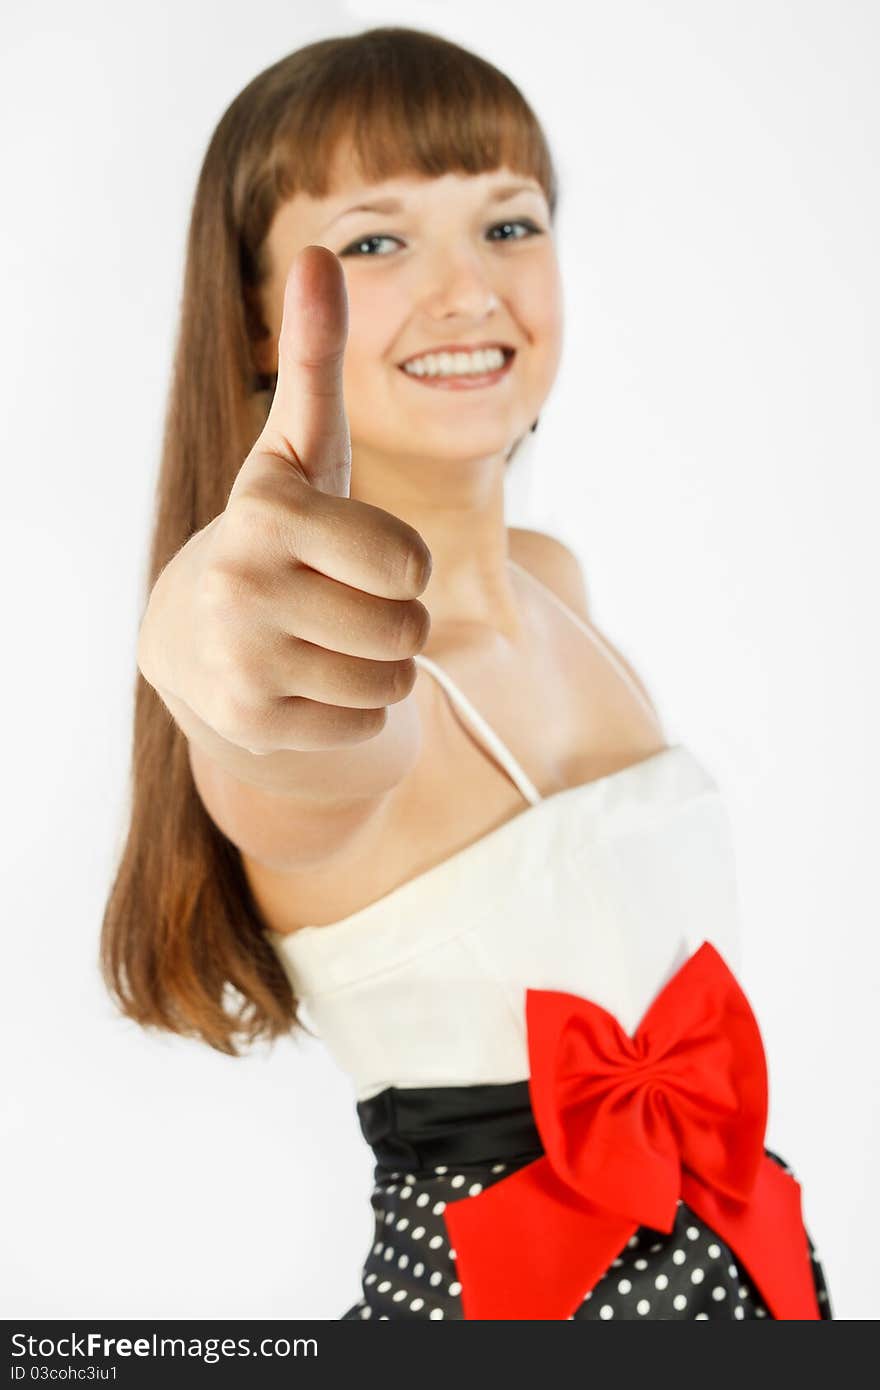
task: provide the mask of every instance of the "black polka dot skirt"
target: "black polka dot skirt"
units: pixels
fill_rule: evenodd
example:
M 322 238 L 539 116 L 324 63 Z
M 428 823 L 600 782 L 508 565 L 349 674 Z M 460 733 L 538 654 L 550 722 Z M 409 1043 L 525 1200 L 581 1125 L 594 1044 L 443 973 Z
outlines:
M 519 1082 L 512 1086 L 468 1087 L 464 1099 L 472 1111 L 470 1125 L 458 1124 L 456 1097 L 463 1099 L 461 1087 L 409 1093 L 391 1088 L 357 1106 L 364 1135 L 378 1155 L 371 1198 L 374 1217 L 374 1235 L 361 1275 L 362 1297 L 342 1315 L 342 1319 L 463 1319 L 461 1285 L 443 1214 L 447 1204 L 474 1196 L 542 1153 Z M 671 1233 L 640 1227 L 569 1316 L 570 1320 L 651 1319 L 759 1319 L 772 1317 L 734 1252 L 681 1200 Z M 833 1318 L 824 1272 L 808 1233 L 813 1275 L 821 1318 Z M 484 1147 L 491 1134 L 503 1149 L 520 1151 L 515 1157 L 473 1161 L 472 1150 Z M 465 1161 L 425 1164 L 425 1153 L 433 1149 L 460 1149 Z M 437 1114 L 434 1098 L 442 1096 L 445 1118 Z M 789 1172 L 781 1158 L 767 1150 L 768 1156 Z M 483 1107 L 490 1098 L 494 1115 L 486 1115 Z M 531 1142 L 527 1152 L 522 1152 L 524 1138 Z M 427 1098 L 429 1109 L 417 1109 Z

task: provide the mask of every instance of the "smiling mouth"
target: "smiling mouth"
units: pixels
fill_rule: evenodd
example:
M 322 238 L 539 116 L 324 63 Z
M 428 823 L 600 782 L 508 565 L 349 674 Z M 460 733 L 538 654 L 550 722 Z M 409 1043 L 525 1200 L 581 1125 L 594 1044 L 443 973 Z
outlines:
M 437 373 L 432 375 L 427 374 L 419 375 L 406 371 L 404 365 L 398 365 L 398 370 L 410 381 L 418 385 L 435 389 L 458 390 L 473 390 L 493 385 L 504 379 L 509 372 L 517 350 L 510 348 L 501 348 L 504 358 L 503 364 L 498 368 L 482 372 L 468 372 L 460 374 Z

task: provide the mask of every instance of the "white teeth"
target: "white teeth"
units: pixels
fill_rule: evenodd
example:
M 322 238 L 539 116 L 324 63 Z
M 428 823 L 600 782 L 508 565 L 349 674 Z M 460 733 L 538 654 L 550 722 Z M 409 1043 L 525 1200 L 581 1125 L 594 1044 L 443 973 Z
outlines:
M 457 376 L 471 374 L 478 374 L 496 370 L 503 366 L 505 361 L 505 354 L 498 347 L 472 352 L 465 352 L 430 354 L 412 360 L 404 364 L 404 371 L 417 376 Z

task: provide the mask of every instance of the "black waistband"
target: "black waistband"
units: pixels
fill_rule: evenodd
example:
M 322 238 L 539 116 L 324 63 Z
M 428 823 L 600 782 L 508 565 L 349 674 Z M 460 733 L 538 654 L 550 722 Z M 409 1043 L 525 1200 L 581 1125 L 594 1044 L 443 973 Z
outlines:
M 356 1104 L 362 1134 L 382 1167 L 422 1170 L 443 1164 L 510 1162 L 521 1158 L 524 1162 L 541 1156 L 544 1151 L 531 1109 L 528 1080 L 510 1083 L 418 1088 L 390 1087 Z

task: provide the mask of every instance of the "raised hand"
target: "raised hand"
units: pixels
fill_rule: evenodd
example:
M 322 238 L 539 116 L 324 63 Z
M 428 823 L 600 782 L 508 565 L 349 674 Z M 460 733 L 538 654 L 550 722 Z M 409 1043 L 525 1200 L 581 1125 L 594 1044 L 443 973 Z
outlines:
M 338 258 L 327 248 L 311 244 L 298 253 L 288 272 L 279 340 L 277 385 L 265 426 L 237 475 L 224 511 L 182 548 L 157 579 L 141 629 L 137 659 L 144 675 L 159 691 L 172 693 L 225 740 L 254 753 L 335 748 L 372 738 L 385 726 L 387 706 L 406 698 L 417 676 L 413 656 L 424 646 L 431 625 L 427 609 L 418 599 L 431 576 L 431 552 L 409 524 L 384 510 L 350 497 L 351 447 L 342 387 L 348 311 L 344 274 Z

